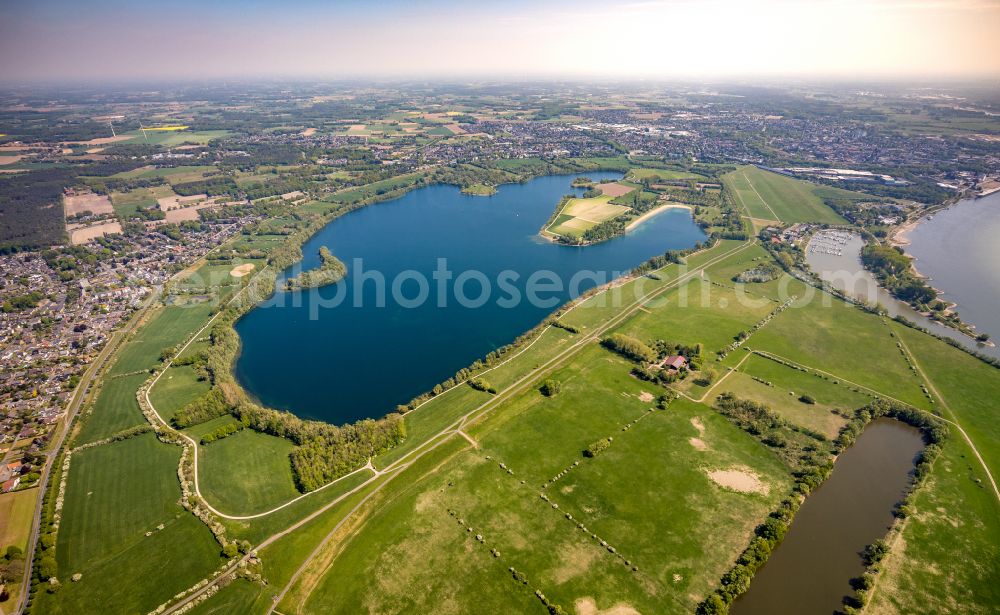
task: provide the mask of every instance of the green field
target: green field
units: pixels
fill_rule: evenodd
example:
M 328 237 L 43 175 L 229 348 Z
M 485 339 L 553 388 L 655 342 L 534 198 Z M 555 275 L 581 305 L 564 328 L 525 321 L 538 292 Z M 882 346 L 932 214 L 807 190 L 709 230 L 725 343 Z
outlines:
M 293 482 L 289 454 L 295 446 L 288 440 L 248 430 L 244 430 L 223 439 L 199 447 L 199 480 L 202 491 L 215 508 L 230 514 L 251 514 L 266 510 L 300 495 Z
M 629 171 L 626 177 L 628 180 L 640 182 L 645 179 L 647 179 L 653 182 L 660 181 L 689 180 L 702 181 L 708 179 L 704 176 L 690 172 L 664 169 L 650 168 L 637 168 Z
M 173 147 L 186 144 L 204 145 L 215 139 L 220 139 L 229 136 L 232 132 L 225 130 L 216 130 L 194 131 L 189 130 L 171 131 L 159 131 L 145 130 L 145 136 L 142 130 L 135 130 L 124 134 L 132 137 L 127 143 L 146 143 L 168 147 Z
M 159 365 L 161 352 L 165 349 L 181 343 L 207 320 L 211 307 L 208 303 L 201 303 L 184 306 L 168 306 L 157 310 L 148 323 L 126 341 L 124 346 L 120 351 L 118 360 L 108 373 L 113 376 L 139 370 L 145 370 Z
M 78 583 L 68 583 L 56 596 L 40 592 L 47 613 L 70 613 L 91 612 L 98 608 L 115 612 L 146 612 L 209 573 L 219 562 L 219 548 L 208 529 L 192 515 L 176 505 L 181 492 L 175 476 L 180 448 L 158 442 L 153 434 L 145 434 L 135 438 L 82 451 L 74 455 L 66 495 L 63 520 L 58 534 L 57 553 L 60 577 L 66 579 L 77 573 L 84 575 Z M 126 573 L 131 582 L 112 582 Z M 184 561 L 184 565 L 170 566 L 164 563 Z
M 214 166 L 198 165 L 200 166 L 182 166 L 157 168 L 153 167 L 140 167 L 130 171 L 120 172 L 110 177 L 116 178 L 133 179 L 164 178 L 173 183 L 181 183 L 195 181 L 218 171 Z
M 914 513 L 908 518 L 888 560 L 873 597 L 873 607 L 880 612 L 989 613 L 1000 601 L 1000 507 L 977 458 L 955 429 L 925 488 L 918 492 L 913 502 Z M 909 328 L 893 322 L 892 327 L 916 360 L 928 382 L 940 395 L 943 416 L 960 422 L 975 444 L 996 478 L 1000 469 L 1000 459 L 995 444 L 999 435 L 992 402 L 1000 392 L 997 369 Z M 969 564 L 948 566 L 947 562 L 965 562 Z
M 8 546 L 17 546 L 23 551 L 27 550 L 28 535 L 37 500 L 38 488 L 32 488 L 13 492 L 0 494 L 0 551 L 5 551 Z
M 814 222 L 834 224 L 846 224 L 845 220 L 823 202 L 817 193 L 817 185 L 760 169 L 756 167 L 746 166 L 723 176 L 723 182 L 734 194 L 737 204 L 745 209 L 750 217 L 787 223 L 806 222 Z
M 210 390 L 210 384 L 205 380 L 199 380 L 196 370 L 191 366 L 172 366 L 161 376 L 149 393 L 150 399 L 162 419 L 169 422 L 181 408 Z
M 139 373 L 105 379 L 91 412 L 82 422 L 82 426 L 75 442 L 78 445 L 103 439 L 127 428 L 146 423 L 136 398 L 136 391 L 149 376 L 148 372 Z
M 423 171 L 399 176 L 377 182 L 360 187 L 336 193 L 323 199 L 335 203 L 351 204 L 378 196 L 386 192 L 411 186 L 424 177 Z
M 136 188 L 125 192 L 111 192 L 112 203 L 116 216 L 121 220 L 127 220 L 135 216 L 138 210 L 157 207 L 157 199 L 175 195 L 170 186 L 153 186 L 151 187 Z

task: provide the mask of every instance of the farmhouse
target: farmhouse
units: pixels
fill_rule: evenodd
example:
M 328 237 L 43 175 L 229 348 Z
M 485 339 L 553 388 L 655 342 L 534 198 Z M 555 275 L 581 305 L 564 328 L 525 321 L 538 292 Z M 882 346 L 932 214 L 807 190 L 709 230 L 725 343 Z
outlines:
M 20 483 L 20 477 L 18 476 L 7 481 L 3 483 L 0 489 L 3 493 L 6 493 L 12 491 L 17 488 Z
M 687 359 L 681 355 L 671 355 L 666 357 L 660 365 L 660 367 L 676 371 L 687 366 Z

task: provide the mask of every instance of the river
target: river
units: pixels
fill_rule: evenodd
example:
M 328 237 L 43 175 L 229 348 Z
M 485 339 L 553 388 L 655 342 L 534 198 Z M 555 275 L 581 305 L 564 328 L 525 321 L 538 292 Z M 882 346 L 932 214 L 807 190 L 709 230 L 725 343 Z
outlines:
M 806 251 L 806 259 L 811 269 L 824 280 L 843 292 L 863 301 L 882 305 L 890 316 L 900 315 L 937 335 L 952 339 L 973 350 L 1000 357 L 997 347 L 980 345 L 972 338 L 954 329 L 924 316 L 905 303 L 891 296 L 863 266 L 860 256 L 865 241 L 858 235 L 844 231 L 821 231 L 815 235 Z
M 916 259 L 915 267 L 930 280 L 930 284 L 944 292 L 941 299 L 957 304 L 957 311 L 964 321 L 976 326 L 978 331 L 1000 338 L 1000 228 L 1000 191 L 985 197 L 964 200 L 922 221 L 905 236 L 909 243 L 904 249 Z M 1000 356 L 996 348 L 984 348 L 984 352 Z
M 919 430 L 893 419 L 882 418 L 874 421 L 859 436 L 854 445 L 840 455 L 829 478 L 808 496 L 795 517 L 785 538 L 754 577 L 749 590 L 734 602 L 730 612 L 734 615 L 769 615 L 832 614 L 840 608 L 843 597 L 854 594 L 849 581 L 865 571 L 860 553 L 864 547 L 885 535 L 893 520 L 892 510 L 908 489 L 916 456 L 924 445 Z
M 325 245 L 349 267 L 348 277 L 340 283 L 310 292 L 289 294 L 280 291 L 247 314 L 235 325 L 243 344 L 234 369 L 239 382 L 263 404 L 305 417 L 339 424 L 384 415 L 497 348 L 512 342 L 573 296 L 617 276 L 665 250 L 689 248 L 706 238 L 686 209 L 672 209 L 659 214 L 625 235 L 594 246 L 576 247 L 553 244 L 537 236 L 539 228 L 548 219 L 562 195 L 582 191 L 570 187 L 573 176 L 547 176 L 522 184 L 504 185 L 491 197 L 464 196 L 456 187 L 442 185 L 419 188 L 399 198 L 357 210 L 332 221 L 303 246 L 304 262 L 282 273 L 281 278 L 318 265 L 318 249 Z M 561 289 L 538 291 L 543 302 L 527 301 L 527 279 L 538 271 L 549 271 L 563 284 Z M 461 280 L 465 298 L 479 299 L 483 286 L 480 271 L 492 293 L 482 306 L 462 305 L 456 288 Z M 507 283 L 523 300 L 508 301 L 512 293 L 500 292 L 504 270 L 517 277 Z M 586 173 L 594 180 L 621 178 L 621 173 Z M 429 300 L 417 302 L 422 290 L 418 277 L 428 281 Z M 569 289 L 574 273 L 594 272 Z M 383 277 L 386 293 L 381 293 L 378 282 L 365 276 Z M 406 301 L 393 301 L 392 292 L 395 285 Z M 378 295 L 386 294 L 385 305 L 378 305 Z M 358 258 L 365 273 L 357 273 Z M 437 293 L 444 287 L 444 303 Z M 447 259 L 442 270 L 438 259 Z

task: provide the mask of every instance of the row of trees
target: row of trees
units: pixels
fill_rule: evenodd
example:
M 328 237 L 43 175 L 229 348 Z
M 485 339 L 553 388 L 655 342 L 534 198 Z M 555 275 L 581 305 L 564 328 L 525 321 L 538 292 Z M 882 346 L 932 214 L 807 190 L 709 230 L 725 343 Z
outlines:
M 624 334 L 614 333 L 609 336 L 604 338 L 601 342 L 603 346 L 633 361 L 648 363 L 654 361 L 657 357 L 656 352 L 643 342 L 633 337 Z

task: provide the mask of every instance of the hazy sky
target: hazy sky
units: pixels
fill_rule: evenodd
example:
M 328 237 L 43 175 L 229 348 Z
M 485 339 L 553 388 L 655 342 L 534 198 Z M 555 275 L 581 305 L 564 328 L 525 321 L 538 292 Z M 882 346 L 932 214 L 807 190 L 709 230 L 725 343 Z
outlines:
M 487 3 L 441 0 L 344 2 L 208 1 L 143 2 L 108 0 L 0 0 L 0 80 L 111 79 L 241 76 L 537 76 L 712 77 L 770 75 L 853 77 L 884 76 L 920 77 L 1000 75 L 1000 0 L 639 0 L 630 2 L 541 0 Z

